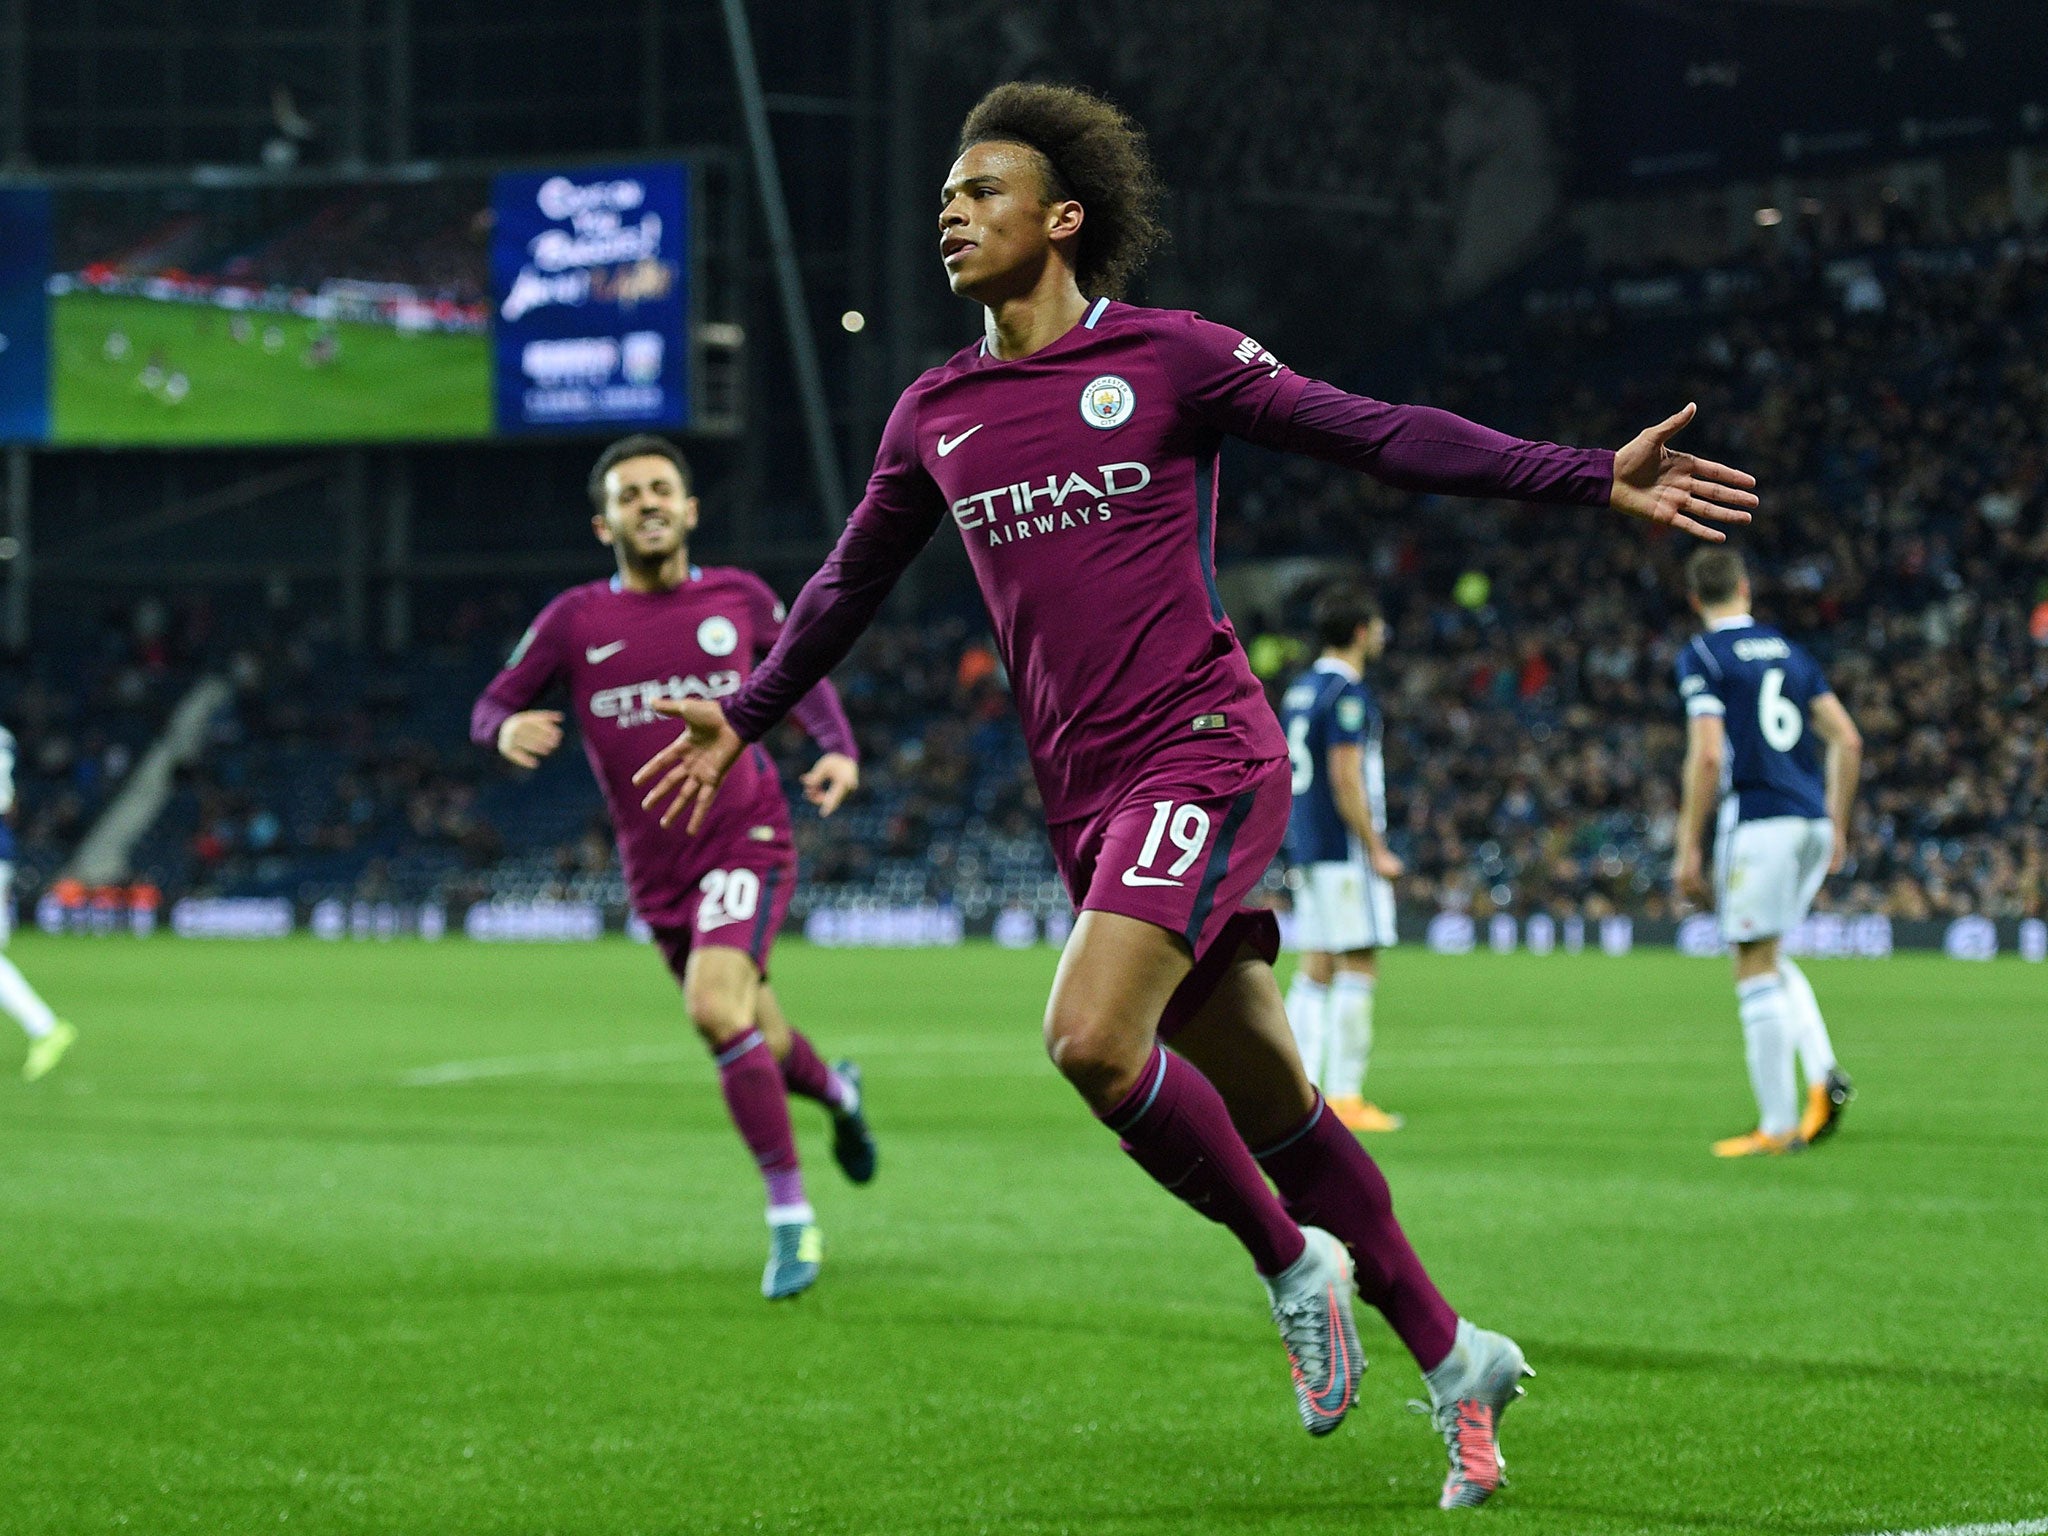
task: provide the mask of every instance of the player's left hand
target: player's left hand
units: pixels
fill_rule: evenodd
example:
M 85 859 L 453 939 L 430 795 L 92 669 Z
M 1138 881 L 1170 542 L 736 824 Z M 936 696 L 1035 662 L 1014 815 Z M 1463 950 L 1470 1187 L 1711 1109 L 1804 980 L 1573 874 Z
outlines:
M 800 776 L 806 799 L 817 808 L 820 817 L 829 817 L 859 785 L 860 773 L 856 760 L 844 754 L 829 752 L 822 755 L 808 772 Z
M 1373 849 L 1369 856 L 1369 861 L 1374 872 L 1382 878 L 1390 881 L 1400 878 L 1405 872 L 1405 863 L 1387 847 Z
M 1726 534 L 1698 520 L 1739 525 L 1748 523 L 1760 500 L 1753 492 L 1755 478 L 1745 472 L 1668 448 L 1669 440 L 1695 417 L 1697 406 L 1691 402 L 1678 413 L 1639 434 L 1616 453 L 1610 505 L 1617 510 L 1652 523 L 1673 527 L 1709 542 L 1725 542 Z

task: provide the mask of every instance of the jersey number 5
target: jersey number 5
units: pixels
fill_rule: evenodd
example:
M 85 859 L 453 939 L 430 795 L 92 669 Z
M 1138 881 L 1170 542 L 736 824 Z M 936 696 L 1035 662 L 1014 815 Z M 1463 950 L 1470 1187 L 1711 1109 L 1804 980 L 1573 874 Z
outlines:
M 1315 770 L 1313 755 L 1308 747 L 1306 738 L 1311 725 L 1308 716 L 1300 715 L 1290 720 L 1287 737 L 1291 769 L 1291 793 L 1298 796 L 1306 792 L 1314 782 Z
M 1777 752 L 1788 752 L 1800 741 L 1804 730 L 1804 716 L 1798 705 L 1783 696 L 1784 672 L 1782 668 L 1770 668 L 1763 674 L 1758 699 L 1759 725 L 1766 744 Z

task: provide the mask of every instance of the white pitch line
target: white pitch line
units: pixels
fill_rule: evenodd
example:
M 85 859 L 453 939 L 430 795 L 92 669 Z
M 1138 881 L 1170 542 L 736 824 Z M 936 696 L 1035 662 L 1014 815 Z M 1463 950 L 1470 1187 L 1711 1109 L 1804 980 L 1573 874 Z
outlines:
M 702 1053 L 702 1046 L 693 1041 L 630 1047 L 617 1047 L 448 1062 L 400 1073 L 398 1081 L 405 1086 L 426 1087 L 519 1076 L 564 1073 L 611 1067 L 671 1062 L 688 1059 Z
M 1866 1536 L 2048 1536 L 2048 1518 L 2037 1518 L 2020 1521 L 1953 1525 L 1910 1531 L 1890 1531 L 1866 1533 Z

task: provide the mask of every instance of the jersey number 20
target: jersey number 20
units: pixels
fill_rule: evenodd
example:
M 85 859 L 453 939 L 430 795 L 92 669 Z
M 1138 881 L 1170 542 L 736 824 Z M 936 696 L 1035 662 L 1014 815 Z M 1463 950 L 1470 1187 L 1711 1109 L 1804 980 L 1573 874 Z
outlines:
M 751 918 L 757 910 L 761 887 L 758 875 L 752 870 L 742 868 L 730 870 L 715 869 L 707 873 L 700 882 L 699 890 L 704 894 L 697 913 L 697 929 L 704 931 Z
M 1783 696 L 1784 672 L 1782 668 L 1772 668 L 1764 672 L 1758 698 L 1759 725 L 1767 745 L 1780 753 L 1790 751 L 1802 738 L 1804 727 L 1804 716 L 1798 705 Z

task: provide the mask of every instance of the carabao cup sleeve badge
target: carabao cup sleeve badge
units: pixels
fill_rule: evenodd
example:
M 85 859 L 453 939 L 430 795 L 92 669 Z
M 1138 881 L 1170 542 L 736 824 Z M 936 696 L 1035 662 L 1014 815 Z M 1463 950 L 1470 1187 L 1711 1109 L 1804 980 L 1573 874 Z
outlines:
M 1080 400 L 1081 416 L 1092 427 L 1106 430 L 1119 426 L 1129 419 L 1135 408 L 1135 392 L 1125 379 L 1114 375 L 1103 375 L 1094 379 L 1085 387 Z

